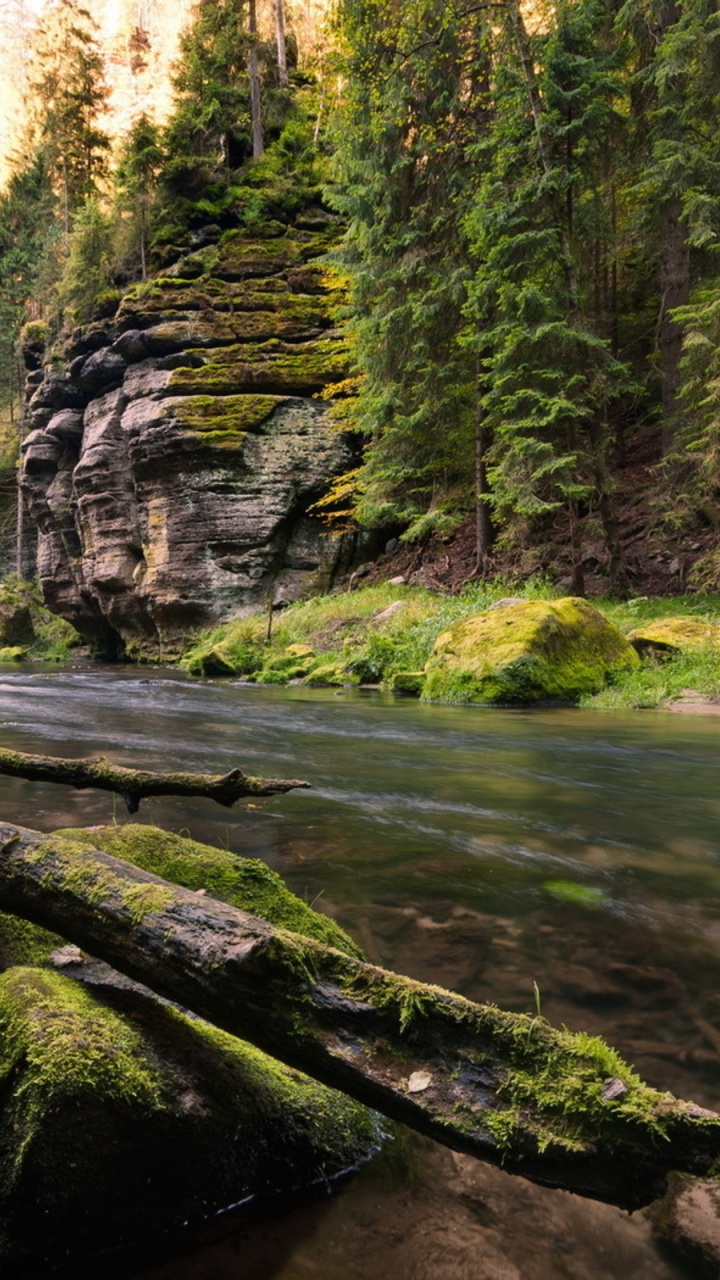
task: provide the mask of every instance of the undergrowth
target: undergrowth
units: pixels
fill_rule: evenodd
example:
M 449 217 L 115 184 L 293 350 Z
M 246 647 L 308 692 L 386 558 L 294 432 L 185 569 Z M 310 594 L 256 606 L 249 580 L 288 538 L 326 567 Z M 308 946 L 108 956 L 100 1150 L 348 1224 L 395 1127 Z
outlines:
M 508 594 L 526 600 L 549 599 L 560 594 L 540 578 L 517 585 L 500 580 L 473 584 L 456 596 L 443 596 L 424 588 L 382 584 L 319 597 L 293 605 L 272 619 L 271 640 L 267 638 L 268 616 L 257 616 L 224 624 L 197 639 L 182 661 L 190 674 L 236 676 L 261 683 L 282 684 L 300 681 L 310 685 L 379 685 L 386 688 L 412 690 L 411 672 L 422 682 L 422 673 L 437 637 L 460 619 L 480 613 Z M 706 698 L 720 697 L 720 650 L 708 646 L 676 655 L 645 655 L 640 667 L 623 673 L 601 693 L 583 698 L 580 705 L 609 709 L 661 707 L 689 688 Z M 658 620 L 682 616 L 713 622 L 720 621 L 720 595 L 699 594 L 668 598 L 641 597 L 628 601 L 597 600 L 592 603 L 624 633 Z

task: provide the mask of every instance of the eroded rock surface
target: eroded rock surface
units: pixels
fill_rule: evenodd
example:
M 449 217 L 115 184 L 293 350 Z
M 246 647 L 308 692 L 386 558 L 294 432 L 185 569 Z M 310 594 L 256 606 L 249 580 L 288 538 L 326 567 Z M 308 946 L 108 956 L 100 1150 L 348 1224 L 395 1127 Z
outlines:
M 40 383 L 34 371 L 28 380 L 30 432 L 24 443 L 23 489 L 38 532 L 38 572 L 47 605 L 72 623 L 100 654 L 155 655 L 176 647 L 189 630 L 252 611 L 272 594 L 276 603 L 328 585 L 347 553 L 347 545 L 329 536 L 309 508 L 352 460 L 348 444 L 328 423 L 321 389 L 344 375 L 344 356 L 331 320 L 331 295 L 325 271 L 315 260 L 327 250 L 335 230 L 289 230 L 258 239 L 235 233 L 177 262 L 165 276 L 131 288 L 111 321 L 96 321 L 73 332 L 64 349 L 64 367 L 48 366 Z

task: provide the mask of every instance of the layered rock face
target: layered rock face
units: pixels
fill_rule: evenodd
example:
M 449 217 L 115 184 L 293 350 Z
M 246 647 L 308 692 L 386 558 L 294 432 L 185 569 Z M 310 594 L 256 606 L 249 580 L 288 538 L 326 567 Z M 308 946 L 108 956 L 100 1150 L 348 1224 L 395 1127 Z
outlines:
M 23 490 L 38 533 L 38 573 L 47 606 L 70 621 L 101 655 L 153 656 L 176 647 L 189 630 L 255 610 L 272 595 L 276 604 L 328 586 L 349 551 L 340 539 L 330 538 L 308 508 L 353 461 L 347 442 L 329 425 L 320 390 L 344 374 L 342 350 L 332 324 L 327 272 L 314 260 L 327 251 L 335 229 L 275 229 L 261 239 L 232 232 L 176 262 L 163 276 L 129 290 L 114 317 L 76 329 L 64 347 L 65 363 L 29 373 L 31 431 L 24 443 Z

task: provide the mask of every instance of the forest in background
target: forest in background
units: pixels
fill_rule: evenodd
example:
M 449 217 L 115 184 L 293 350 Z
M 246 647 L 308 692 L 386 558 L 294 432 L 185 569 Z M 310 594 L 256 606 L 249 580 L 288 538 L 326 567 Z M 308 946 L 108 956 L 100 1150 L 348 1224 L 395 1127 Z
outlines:
M 644 515 L 667 540 L 696 540 L 691 586 L 720 585 L 720 552 L 717 547 L 720 425 L 719 154 L 715 123 L 720 93 L 720 15 L 711 0 L 565 0 L 543 9 L 509 0 L 438 4 L 430 0 L 342 0 L 328 12 L 279 0 L 198 0 L 172 75 L 173 109 L 163 124 L 140 111 L 120 138 L 107 133 L 108 68 L 94 19 L 78 0 L 48 3 L 33 35 L 23 144 L 0 202 L 0 400 L 8 437 L 6 477 L 22 425 L 20 344 L 55 338 L 65 327 L 111 314 L 128 284 L 159 270 L 205 225 L 258 231 L 322 203 L 347 229 L 333 266 L 348 282 L 344 312 L 351 376 L 334 390 L 333 417 L 362 443 L 358 466 L 333 487 L 323 507 L 332 528 L 349 521 L 387 529 L 411 544 L 440 543 L 472 528 L 473 573 L 491 574 L 498 554 L 554 544 L 572 590 L 581 593 L 590 544 L 614 593 L 632 592 L 623 505 L 640 456 L 648 498 Z M 131 40 L 143 44 L 142 3 Z

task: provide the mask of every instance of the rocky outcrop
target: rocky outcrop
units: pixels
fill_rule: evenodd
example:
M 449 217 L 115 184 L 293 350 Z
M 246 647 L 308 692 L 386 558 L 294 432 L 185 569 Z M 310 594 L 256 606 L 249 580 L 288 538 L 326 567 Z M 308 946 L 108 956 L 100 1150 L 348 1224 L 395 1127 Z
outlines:
M 344 375 L 344 356 L 330 317 L 332 297 L 325 270 L 315 260 L 327 250 L 335 231 L 286 230 L 275 223 L 263 239 L 232 233 L 175 263 L 163 276 L 130 289 L 112 320 L 92 322 L 71 334 L 62 351 L 63 363 L 29 373 L 29 433 L 24 443 L 23 489 L 38 532 L 38 573 L 46 602 L 105 656 L 154 655 L 178 646 L 189 630 L 253 611 L 272 594 L 276 604 L 328 586 L 348 550 L 342 539 L 330 538 L 310 509 L 332 478 L 347 469 L 352 459 L 346 440 L 328 424 L 321 389 Z
M 550 700 L 573 701 L 585 694 L 596 693 L 617 674 L 639 664 L 639 657 L 618 630 L 582 598 L 568 597 L 560 600 L 515 602 L 457 622 L 438 637 L 427 664 L 423 696 L 429 700 L 521 704 Z

